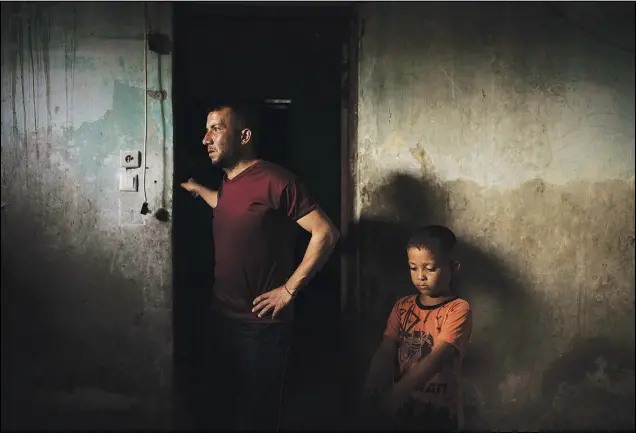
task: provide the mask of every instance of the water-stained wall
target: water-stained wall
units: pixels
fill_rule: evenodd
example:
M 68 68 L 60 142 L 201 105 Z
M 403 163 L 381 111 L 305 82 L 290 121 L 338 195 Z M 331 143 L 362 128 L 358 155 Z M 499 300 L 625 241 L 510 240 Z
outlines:
M 359 219 L 359 277 L 353 300 L 362 317 L 360 332 L 364 368 L 379 340 L 393 300 L 411 291 L 404 248 L 410 226 L 440 222 L 454 229 L 460 240 L 458 255 L 463 264 L 457 287 L 474 309 L 474 333 L 465 366 L 466 427 L 499 429 L 594 428 L 634 428 L 634 4 L 561 4 L 555 11 L 544 3 L 406 3 L 372 3 L 360 7 L 360 31 L 356 181 L 356 214 Z
M 170 223 L 158 220 L 154 215 L 160 208 L 171 210 L 172 168 L 171 55 L 147 54 L 148 101 L 146 166 L 145 187 L 150 214 L 140 214 L 144 196 L 143 169 L 133 171 L 140 176 L 139 192 L 118 191 L 119 150 L 144 150 L 144 11 L 141 3 L 10 3 L 2 3 L 2 383 L 2 426 L 92 427 L 164 425 L 168 422 L 172 368 Z M 146 14 L 153 33 L 171 34 L 170 5 L 150 5 Z

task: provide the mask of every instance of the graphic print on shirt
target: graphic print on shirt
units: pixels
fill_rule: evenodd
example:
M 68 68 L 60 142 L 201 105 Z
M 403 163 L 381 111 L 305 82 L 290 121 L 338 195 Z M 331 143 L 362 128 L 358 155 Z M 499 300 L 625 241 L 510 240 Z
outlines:
M 422 320 L 414 311 L 414 303 L 408 309 L 402 308 L 398 312 L 401 324 L 400 341 L 398 352 L 398 358 L 401 368 L 400 375 L 411 367 L 421 359 L 427 356 L 432 352 L 434 345 L 433 337 L 429 332 L 422 330 L 413 330 Z M 430 313 L 424 319 L 424 322 L 428 320 Z

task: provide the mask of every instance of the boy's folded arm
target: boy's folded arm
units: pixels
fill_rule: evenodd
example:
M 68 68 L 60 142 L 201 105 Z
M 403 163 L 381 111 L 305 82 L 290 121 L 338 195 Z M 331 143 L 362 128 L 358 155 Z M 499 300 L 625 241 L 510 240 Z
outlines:
M 376 351 L 373 357 L 365 383 L 365 393 L 370 393 L 377 392 L 378 388 L 389 387 L 392 381 L 394 360 L 396 355 L 398 342 L 392 337 L 385 335 L 380 345 Z
M 438 337 L 438 342 L 432 352 L 424 358 L 419 360 L 403 377 L 396 385 L 399 391 L 407 392 L 425 385 L 440 369 L 442 365 L 451 361 L 454 356 L 462 356 L 467 342 L 470 337 L 472 328 L 472 314 L 469 306 L 466 304 L 453 309 L 448 316 L 443 328 Z
M 414 366 L 409 369 L 395 386 L 399 391 L 407 393 L 419 387 L 424 385 L 440 370 L 441 366 L 451 361 L 451 359 L 459 353 L 458 349 L 452 344 L 442 340 L 433 351 L 426 357 L 419 360 Z

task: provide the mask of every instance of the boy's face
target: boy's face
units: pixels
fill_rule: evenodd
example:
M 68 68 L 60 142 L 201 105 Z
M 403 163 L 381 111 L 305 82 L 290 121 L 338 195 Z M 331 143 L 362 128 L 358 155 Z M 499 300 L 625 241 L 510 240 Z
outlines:
M 436 298 L 434 297 L 446 296 L 450 294 L 450 283 L 452 271 L 455 266 L 448 257 L 439 253 L 439 249 L 432 246 L 433 247 L 419 248 L 412 247 L 407 250 L 408 260 L 412 281 L 419 292 L 425 296 Z

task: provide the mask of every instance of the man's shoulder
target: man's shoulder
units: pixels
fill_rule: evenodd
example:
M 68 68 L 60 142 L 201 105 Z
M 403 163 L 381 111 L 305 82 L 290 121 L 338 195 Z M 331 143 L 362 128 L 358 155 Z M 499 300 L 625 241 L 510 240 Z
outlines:
M 259 170 L 273 181 L 277 181 L 286 184 L 292 181 L 296 181 L 298 179 L 296 175 L 289 170 L 277 164 L 270 161 L 265 160 L 261 160 L 259 164 Z

